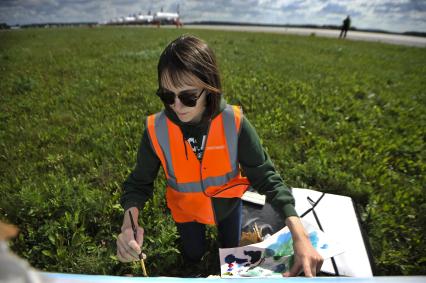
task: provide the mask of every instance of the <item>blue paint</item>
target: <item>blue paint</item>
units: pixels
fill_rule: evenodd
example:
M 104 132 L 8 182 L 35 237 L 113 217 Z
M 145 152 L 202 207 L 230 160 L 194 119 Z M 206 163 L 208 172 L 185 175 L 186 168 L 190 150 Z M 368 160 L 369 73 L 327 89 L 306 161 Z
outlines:
M 277 265 L 273 271 L 273 272 L 278 273 L 282 273 L 286 271 L 286 265 L 284 264 L 280 264 L 278 265 Z
M 267 257 L 271 257 L 275 255 L 275 251 L 273 249 L 267 248 L 264 250 L 264 256 Z
M 290 231 L 286 233 L 279 235 L 276 242 L 268 246 L 267 249 L 271 249 L 271 250 L 275 251 L 279 249 L 281 245 L 292 240 Z
M 321 245 L 321 249 L 327 249 L 328 247 L 327 243 L 326 245 L 325 243 L 322 247 Z
M 268 246 L 265 251 L 264 256 L 265 257 L 270 257 L 272 256 L 275 260 L 279 260 L 281 257 L 286 256 L 293 254 L 293 243 L 290 232 L 285 232 L 287 233 L 280 234 L 277 238 L 276 242 Z

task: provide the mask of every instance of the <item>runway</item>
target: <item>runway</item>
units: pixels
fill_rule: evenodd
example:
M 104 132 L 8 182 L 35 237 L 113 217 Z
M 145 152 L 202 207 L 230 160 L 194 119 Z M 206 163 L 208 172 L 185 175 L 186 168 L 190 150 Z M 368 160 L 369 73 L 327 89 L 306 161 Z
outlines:
M 339 38 L 340 30 L 319 29 L 299 28 L 276 27 L 254 26 L 237 26 L 215 25 L 184 25 L 183 28 L 190 29 L 209 29 L 214 30 L 239 31 L 273 33 L 288 34 L 294 34 L 307 36 L 312 35 L 322 37 Z M 346 40 L 354 40 L 378 42 L 399 45 L 419 47 L 426 47 L 426 37 L 421 37 L 404 35 L 400 35 L 381 33 L 375 33 L 356 31 L 348 31 Z

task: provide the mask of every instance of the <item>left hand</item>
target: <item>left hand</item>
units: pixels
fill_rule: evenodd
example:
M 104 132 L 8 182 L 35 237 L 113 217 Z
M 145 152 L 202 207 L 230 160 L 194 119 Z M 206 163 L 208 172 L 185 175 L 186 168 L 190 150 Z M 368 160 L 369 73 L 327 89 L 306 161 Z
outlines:
M 290 270 L 282 275 L 286 277 L 292 276 L 296 276 L 303 271 L 306 277 L 314 277 L 320 271 L 323 261 L 323 259 L 319 253 L 315 250 L 310 241 L 308 236 L 305 231 L 301 223 L 299 218 L 294 216 L 287 218 L 286 223 L 292 233 L 294 254 L 294 263 Z

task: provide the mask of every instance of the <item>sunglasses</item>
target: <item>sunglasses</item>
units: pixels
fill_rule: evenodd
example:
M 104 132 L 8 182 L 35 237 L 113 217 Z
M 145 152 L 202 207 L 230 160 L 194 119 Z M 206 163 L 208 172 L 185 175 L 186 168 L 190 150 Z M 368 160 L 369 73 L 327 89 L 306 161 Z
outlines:
M 204 90 L 204 89 L 199 92 L 197 91 L 199 90 L 187 90 L 180 92 L 177 94 L 171 91 L 161 88 L 159 88 L 156 93 L 162 101 L 164 103 L 168 105 L 171 105 L 175 103 L 175 97 L 177 96 L 183 105 L 187 106 L 188 107 L 195 107 L 198 99 L 200 98 Z

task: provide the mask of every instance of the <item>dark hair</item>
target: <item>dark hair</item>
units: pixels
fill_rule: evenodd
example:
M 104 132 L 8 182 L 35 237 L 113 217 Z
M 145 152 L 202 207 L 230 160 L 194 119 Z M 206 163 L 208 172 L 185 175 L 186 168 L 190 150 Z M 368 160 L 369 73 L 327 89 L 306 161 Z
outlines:
M 187 80 L 191 77 L 195 77 L 197 86 L 204 89 L 207 93 L 206 102 L 206 112 L 204 116 L 209 119 L 213 114 L 217 112 L 220 105 L 221 97 L 221 85 L 219 72 L 214 53 L 204 41 L 194 36 L 188 35 L 182 35 L 170 43 L 161 54 L 158 65 L 158 77 L 159 89 L 163 86 L 164 80 L 169 80 L 174 86 L 178 87 L 184 84 L 195 83 Z

